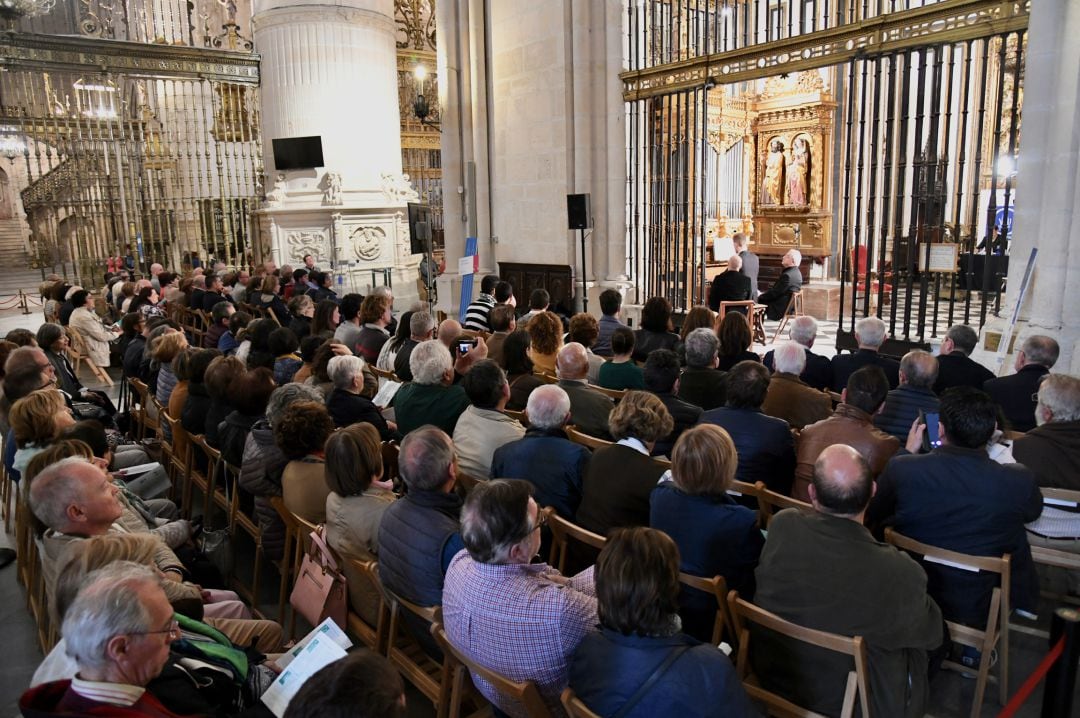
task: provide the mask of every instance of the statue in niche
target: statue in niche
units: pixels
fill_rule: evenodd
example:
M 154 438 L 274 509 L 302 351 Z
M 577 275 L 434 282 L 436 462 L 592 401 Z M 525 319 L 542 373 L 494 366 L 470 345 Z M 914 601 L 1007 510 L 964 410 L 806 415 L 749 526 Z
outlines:
M 761 194 L 761 205 L 776 205 L 781 203 L 783 196 L 783 175 L 785 164 L 784 143 L 777 139 L 770 142 Z
M 808 175 L 810 154 L 808 142 L 805 137 L 800 136 L 793 140 L 790 159 L 787 165 L 787 204 L 798 206 L 806 206 L 808 202 Z
M 324 196 L 323 200 L 325 205 L 342 205 L 341 188 L 342 182 L 340 173 L 335 172 L 327 172 L 324 179 Z
M 284 201 L 287 192 L 286 181 L 286 177 L 284 173 L 278 173 L 271 191 L 266 194 L 266 204 L 269 206 L 278 206 Z

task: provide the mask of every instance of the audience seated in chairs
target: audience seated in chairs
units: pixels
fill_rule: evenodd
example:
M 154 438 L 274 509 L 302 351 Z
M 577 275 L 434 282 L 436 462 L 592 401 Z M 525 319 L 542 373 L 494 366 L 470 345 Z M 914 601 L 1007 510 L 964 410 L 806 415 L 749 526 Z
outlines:
M 520 411 L 524 410 L 531 392 L 545 383 L 542 379 L 535 375 L 533 363 L 528 354 L 531 339 L 526 329 L 522 328 L 514 331 L 503 341 L 503 365 L 506 369 L 511 395 L 506 408 L 515 411 Z
M 462 381 L 462 385 L 469 400 L 470 404 L 459 417 L 453 435 L 459 470 L 470 477 L 481 480 L 487 479 L 491 475 L 493 455 L 500 447 L 520 439 L 525 435 L 525 428 L 515 419 L 502 412 L 510 396 L 509 386 L 504 371 L 492 360 L 482 360 L 473 365 Z
M 541 311 L 533 315 L 525 326 L 530 338 L 529 356 L 534 365 L 534 371 L 542 372 L 551 375 L 555 375 L 557 356 L 563 346 L 563 326 L 558 316 L 551 311 Z
M 348 347 L 352 353 L 359 355 L 358 347 L 361 331 L 360 309 L 364 300 L 363 296 L 357 293 L 348 293 L 343 297 L 339 306 L 341 321 L 334 333 L 334 339 Z
M 754 592 L 754 572 L 764 541 L 755 512 L 737 503 L 727 492 L 733 481 L 738 461 L 735 446 L 727 432 L 714 425 L 704 424 L 690 429 L 681 436 L 673 451 L 671 471 L 652 492 L 650 498 L 650 526 L 664 532 L 674 540 L 681 556 L 680 570 L 691 575 L 707 578 L 723 576 L 729 589 L 738 591 L 741 597 L 752 600 Z M 679 602 L 683 631 L 700 640 L 707 641 L 712 637 L 717 608 L 715 597 L 694 589 L 683 589 Z
M 172 365 L 173 373 L 176 379 L 176 383 L 170 395 L 169 403 L 163 407 L 170 416 L 179 420 L 189 397 L 192 360 L 199 351 L 217 351 L 213 350 L 200 350 L 189 346 L 182 349 L 173 360 Z M 176 452 L 181 453 L 182 449 Z
M 419 311 L 412 314 L 407 323 L 409 336 L 398 344 L 395 352 L 392 370 L 403 381 L 412 381 L 413 377 L 409 363 L 411 358 L 412 351 L 421 343 L 432 339 L 434 335 L 435 322 L 430 313 L 423 311 Z M 402 317 L 401 325 L 406 325 L 405 318 Z M 387 345 L 392 345 L 397 340 L 391 340 Z
M 222 355 L 217 349 L 203 349 L 194 351 L 188 363 L 188 379 L 186 396 L 182 407 L 179 412 L 173 413 L 172 403 L 170 400 L 170 415 L 180 420 L 182 426 L 189 435 L 202 435 L 205 431 L 205 421 L 211 405 L 211 400 L 205 382 L 206 372 L 213 361 Z M 183 447 L 177 447 L 177 452 L 181 451 Z
M 737 302 L 752 300 L 751 278 L 741 272 L 743 261 L 737 254 L 728 259 L 727 269 L 713 278 L 708 298 L 708 307 L 714 311 L 719 311 L 722 302 L 732 301 Z M 745 317 L 745 311 L 741 306 L 727 311 L 736 311 Z
M 170 332 L 161 337 L 152 345 L 151 352 L 152 357 L 158 368 L 155 393 L 156 400 L 163 406 L 168 406 L 171 394 L 177 382 L 176 376 L 171 363 L 181 351 L 187 348 L 188 343 L 184 334 L 180 332 Z
M 969 357 L 978 344 L 978 332 L 971 327 L 963 324 L 957 324 L 948 329 L 938 357 L 938 373 L 932 389 L 938 396 L 951 387 L 964 386 L 980 389 L 984 383 L 995 378 L 994 373 Z
M 334 430 L 333 422 L 324 404 L 308 401 L 294 401 L 285 408 L 273 427 L 275 442 L 285 457 L 289 459 L 282 472 L 282 494 L 286 509 L 313 525 L 325 522 L 326 499 L 330 491 L 325 479 L 325 443 Z
M 178 512 L 174 503 L 164 497 L 172 490 L 172 482 L 166 470 L 160 463 L 151 460 L 145 449 L 138 443 L 121 443 L 111 445 L 104 425 L 99 421 L 91 419 L 76 422 L 61 433 L 60 438 L 82 441 L 91 451 L 93 456 L 106 471 L 115 472 L 113 481 L 122 487 L 126 498 L 131 499 L 131 494 L 135 495 L 137 501 L 150 511 L 153 517 L 176 518 Z M 135 466 L 150 467 L 137 474 L 129 475 L 124 470 Z
M 682 400 L 698 406 L 707 411 L 723 405 L 725 398 L 725 372 L 718 369 L 719 338 L 711 328 L 698 328 L 687 334 L 683 344 L 686 367 L 680 376 L 677 396 Z
M 19 482 L 21 473 L 14 469 L 13 462 L 18 446 L 14 429 L 10 427 L 10 409 L 14 403 L 38 389 L 51 388 L 55 385 L 56 377 L 54 368 L 41 349 L 35 346 L 22 346 L 12 351 L 4 365 L 5 373 L 3 389 L 4 418 L 9 427 L 5 435 L 3 463 L 12 481 Z
M 305 337 L 313 334 L 312 327 L 315 305 L 311 298 L 305 294 L 292 297 L 288 304 L 288 308 L 292 318 L 287 325 L 301 340 Z
M 702 328 L 713 330 L 716 324 L 717 316 L 714 311 L 703 305 L 696 305 L 691 308 L 684 318 L 679 331 L 680 341 L 675 351 L 680 360 L 680 364 L 685 364 L 685 350 L 684 345 L 687 337 L 692 331 Z
M 203 348 L 218 348 L 221 338 L 230 328 L 230 318 L 237 312 L 232 302 L 218 301 L 211 310 L 211 323 L 203 336 Z
M 677 394 L 680 374 L 680 364 L 675 352 L 668 350 L 656 350 L 651 353 L 645 363 L 643 373 L 646 390 L 657 396 L 667 409 L 673 420 L 674 426 L 671 433 L 658 441 L 652 451 L 653 455 L 668 456 L 681 433 L 698 422 L 702 414 L 702 408 L 677 398 Z
M 220 448 L 220 425 L 234 409 L 234 386 L 247 371 L 242 361 L 235 357 L 219 357 L 212 359 L 205 372 L 204 385 L 210 400 L 209 406 L 203 417 L 201 431 L 198 425 L 191 429 L 184 428 L 193 434 L 203 434 L 208 444 L 215 449 Z M 189 400 L 194 393 L 189 386 Z M 199 417 L 194 417 L 196 425 Z
M 392 439 L 396 433 L 396 424 L 385 420 L 380 411 L 370 399 L 362 395 L 365 380 L 364 371 L 364 360 L 357 356 L 345 355 L 332 357 L 327 365 L 328 373 L 334 387 L 327 401 L 327 407 L 336 427 L 341 428 L 360 422 L 370 423 L 384 441 Z
M 116 333 L 105 328 L 95 310 L 95 296 L 83 289 L 73 294 L 72 301 L 75 308 L 69 319 L 69 325 L 81 333 L 86 345 L 87 353 L 86 360 L 103 369 L 107 369 L 111 363 L 111 343 L 118 337 Z
M 736 479 L 749 485 L 761 481 L 771 490 L 786 495 L 790 494 L 795 466 L 794 441 L 787 421 L 764 415 L 760 409 L 767 395 L 770 379 L 769 371 L 759 362 L 745 361 L 734 366 L 727 375 L 726 406 L 704 412 L 700 422 L 718 425 L 730 435 L 736 446 L 739 458 Z
M 828 358 L 811 351 L 817 335 L 818 329 L 817 321 L 809 315 L 801 315 L 791 319 L 788 335 L 791 341 L 803 347 L 806 358 L 806 364 L 800 377 L 807 385 L 820 390 L 830 390 L 833 384 L 833 377 L 832 364 Z M 769 350 L 764 357 L 763 362 L 770 371 L 774 370 L 773 361 L 773 350 Z
M 558 386 L 564 390 L 570 398 L 572 416 L 577 429 L 591 436 L 604 439 L 610 439 L 608 423 L 613 404 L 613 400 L 587 384 L 588 360 L 585 348 L 578 343 L 570 343 L 561 348 L 558 355 Z
M 577 523 L 590 531 L 604 536 L 615 527 L 648 525 L 650 493 L 666 470 L 649 456 L 657 442 L 670 434 L 675 423 L 661 400 L 648 392 L 632 391 L 627 393 L 611 413 L 610 420 L 611 433 L 617 443 L 595 451 L 589 463 L 583 486 L 583 497 L 577 513 Z
M 248 368 L 264 367 L 274 371 L 277 357 L 270 345 L 270 335 L 279 328 L 276 323 L 268 319 L 255 319 L 249 324 L 244 333 L 244 338 L 248 344 L 246 353 L 242 343 L 236 354 L 237 358 L 243 360 Z
M 810 387 L 800 377 L 804 370 L 807 354 L 803 347 L 793 342 L 785 342 L 774 350 L 775 367 L 771 377 L 767 396 L 761 410 L 766 414 L 787 421 L 793 428 L 801 430 L 805 426 L 827 418 L 832 413 L 832 403 L 828 394 Z
M 411 353 L 410 366 L 413 376 L 413 381 L 403 386 L 395 395 L 392 402 L 399 431 L 404 435 L 423 425 L 432 424 L 451 436 L 459 417 L 470 403 L 461 385 L 454 384 L 454 365 L 450 352 L 443 343 L 437 340 L 428 340 L 418 345 Z
M 570 401 L 564 390 L 552 384 L 539 387 L 530 394 L 525 412 L 528 419 L 528 426 L 523 437 L 502 446 L 494 451 L 489 478 L 507 478 L 528 480 L 533 486 L 536 498 L 543 506 L 552 508 L 565 519 L 574 521 L 581 499 L 583 478 L 592 454 L 587 448 L 568 439 L 564 428 L 571 419 Z
M 673 326 L 671 318 L 671 306 L 667 299 L 660 297 L 652 297 L 647 300 L 642 309 L 641 320 L 641 328 L 635 331 L 635 345 L 633 358 L 636 362 L 643 363 L 654 349 L 664 349 L 675 350 L 679 342 L 679 336 L 673 332 Z
M 487 340 L 489 353 L 488 357 L 505 369 L 506 367 L 503 355 L 503 344 L 512 332 L 516 330 L 517 324 L 514 314 L 514 307 L 506 304 L 499 304 L 492 308 L 489 317 L 490 328 L 492 333 Z
M 356 355 L 360 356 L 368 363 L 375 364 L 383 346 L 390 338 L 390 333 L 387 328 L 392 323 L 392 300 L 387 296 L 373 293 L 364 298 L 360 308 L 359 318 L 362 325 L 355 345 L 350 347 Z
M 889 392 L 882 410 L 874 415 L 873 422 L 878 429 L 894 437 L 901 442 L 905 442 L 912 425 L 921 413 L 937 413 L 939 404 L 938 398 L 932 389 L 937 375 L 939 361 L 933 355 L 921 350 L 913 350 L 904 355 L 900 362 L 899 375 L 899 385 Z
M 406 311 L 401 316 L 398 322 L 395 335 L 384 343 L 375 362 L 375 367 L 381 370 L 395 372 L 395 362 L 400 349 L 409 339 L 411 335 L 411 318 L 418 312 Z
M 326 482 L 331 491 L 326 500 L 326 541 L 344 558 L 363 562 L 376 561 L 379 552 L 378 537 L 383 514 L 395 500 L 392 481 L 383 479 L 384 469 L 379 434 L 370 424 L 358 423 L 334 432 L 326 443 Z M 348 595 L 351 606 L 368 625 L 375 626 L 379 619 L 378 612 L 381 601 L 378 587 L 346 561 L 342 568 L 348 580 Z
M 892 456 L 899 450 L 900 444 L 897 439 L 875 428 L 872 422 L 874 415 L 881 411 L 888 392 L 888 383 L 882 370 L 875 366 L 865 366 L 850 375 L 847 386 L 841 396 L 841 402 L 830 417 L 805 427 L 801 433 L 797 443 L 795 481 L 791 495 L 800 501 L 809 501 L 809 489 L 817 456 L 827 447 L 834 444 L 846 444 L 859 452 L 868 462 L 873 478 L 879 476 Z
M 592 315 L 585 313 L 578 313 L 571 317 L 566 341 L 579 343 L 585 348 L 589 364 L 587 379 L 590 384 L 598 384 L 600 368 L 606 363 L 603 357 L 593 353 L 592 348 L 598 335 L 598 323 Z
M 116 410 L 108 396 L 102 392 L 88 389 L 81 383 L 67 357 L 67 352 L 70 345 L 66 330 L 58 324 L 47 323 L 40 326 L 37 332 L 37 345 L 42 350 L 52 366 L 61 389 L 73 400 L 90 402 L 100 407 L 109 414 L 110 421 Z
M 899 361 L 882 355 L 878 352 L 887 335 L 886 323 L 877 317 L 865 317 L 855 322 L 854 331 L 858 349 L 854 354 L 838 354 L 832 358 L 832 390 L 838 392 L 843 391 L 851 374 L 863 366 L 872 365 L 879 366 L 885 373 L 891 389 L 897 388 L 899 381 Z
M 139 371 L 149 330 L 147 319 L 137 312 L 124 315 L 121 321 L 122 334 L 120 340 L 123 376 L 139 378 Z
M 302 361 L 302 365 L 293 376 L 293 383 L 305 383 L 312 375 L 315 357 L 319 349 L 324 343 L 322 338 L 309 336 L 301 340 L 299 353 Z
M 461 534 L 466 550 L 455 555 L 447 571 L 442 597 L 442 612 L 445 631 L 450 642 L 473 661 L 515 681 L 533 681 L 547 705 L 556 709 L 561 691 L 567 687 L 569 664 L 574 651 L 597 622 L 597 608 L 591 568 L 569 579 L 547 564 L 531 564 L 541 545 L 542 512 L 531 496 L 531 485 L 525 481 L 496 479 L 473 487 L 461 512 Z M 475 673 L 472 680 L 481 693 L 500 710 L 516 716 L 515 704 Z
M 307 680 L 290 702 L 283 718 L 406 718 L 406 701 L 403 682 L 399 673 L 386 658 L 366 649 L 352 651 L 345 657 L 322 668 Z
M 240 376 L 231 388 L 233 410 L 225 418 L 219 427 L 219 443 L 222 459 L 235 469 L 239 469 L 242 463 L 248 436 L 253 426 L 264 417 L 270 397 L 276 386 L 269 371 L 264 368 L 258 368 L 246 372 Z
M 604 388 L 615 390 L 640 389 L 645 389 L 644 377 L 642 370 L 632 359 L 634 348 L 634 333 L 629 327 L 619 326 L 614 329 L 609 338 L 609 346 L 611 350 L 612 357 L 611 361 L 604 362 L 599 369 L 596 384 Z
M 1037 425 L 1035 411 L 1036 402 L 1032 397 L 1038 390 L 1040 384 L 1055 364 L 1059 355 L 1059 345 L 1054 338 L 1042 335 L 1033 335 L 1026 338 L 1016 356 L 1014 365 L 1016 372 L 1011 375 L 988 380 L 982 387 L 1002 409 L 1009 428 L 1016 431 L 1029 431 Z
M 720 343 L 718 354 L 718 368 L 723 371 L 730 371 L 733 366 L 742 361 L 755 361 L 760 362 L 761 358 L 751 350 L 753 339 L 750 326 L 744 316 L 733 312 L 724 315 L 717 328 L 717 333 Z
M 664 715 L 694 716 L 719 715 L 747 718 L 757 715 L 740 682 L 730 660 L 718 647 L 697 641 L 680 628 L 678 599 L 680 594 L 680 553 L 674 542 L 661 531 L 641 527 L 615 529 L 599 555 L 594 574 L 599 630 L 587 632 L 576 650 L 569 671 L 569 685 L 590 710 L 599 715 L 619 715 L 628 718 L 647 718 Z
M 815 512 L 782 511 L 773 518 L 757 572 L 755 604 L 803 627 L 864 638 L 869 648 L 871 715 L 923 717 L 926 707 L 930 653 L 942 644 L 944 627 L 940 608 L 927 593 L 927 576 L 915 561 L 890 545 L 877 542 L 863 525 L 864 513 L 875 488 L 867 461 L 849 446 L 833 445 L 822 451 L 815 464 L 810 496 Z M 850 659 L 762 633 L 751 658 L 762 685 L 811 710 L 834 716 L 840 711 L 844 677 L 850 669 Z
M 1016 609 L 1031 613 L 1037 612 L 1037 580 L 1024 525 L 1040 517 L 1043 500 L 1033 472 L 1021 464 L 1000 465 L 987 455 L 987 444 L 995 430 L 997 407 L 984 392 L 968 387 L 958 387 L 944 393 L 940 401 L 940 428 L 941 446 L 924 455 L 918 455 L 925 426 L 914 426 L 906 448 L 912 455 L 894 456 L 877 482 L 877 491 L 867 513 L 867 525 L 880 532 L 887 524 L 906 537 L 933 546 L 972 555 L 997 557 L 1011 553 L 1011 603 Z M 932 594 L 947 619 L 978 628 L 984 624 L 996 575 L 975 573 L 925 562 Z
M 497 304 L 494 295 L 494 291 L 500 280 L 498 275 L 490 274 L 483 277 L 480 284 L 480 292 L 477 298 L 468 305 L 463 319 L 465 330 L 491 332 L 489 318 L 490 311 Z
M 279 385 L 283 385 L 293 381 L 295 375 L 303 363 L 301 356 L 297 353 L 299 348 L 299 341 L 294 333 L 286 327 L 278 327 L 271 332 L 268 339 L 268 347 L 271 353 L 275 358 L 273 368 L 273 379 Z
M 279 278 L 271 274 L 267 274 L 263 278 L 257 292 L 247 292 L 248 303 L 253 306 L 265 309 L 273 313 L 281 327 L 288 327 L 292 318 L 287 306 L 279 295 Z
M 595 353 L 605 357 L 612 357 L 611 336 L 614 330 L 620 326 L 625 326 L 619 319 L 622 302 L 622 296 L 616 289 L 607 289 L 600 293 L 599 301 L 601 310 L 601 316 L 598 322 L 598 335 L 594 348 Z
M 332 338 L 340 322 L 340 314 L 338 304 L 331 299 L 323 298 L 317 300 L 313 295 L 311 300 L 316 302 L 311 325 L 311 334 L 328 339 Z
M 63 394 L 57 389 L 46 388 L 33 391 L 13 404 L 9 412 L 9 421 L 13 431 L 18 448 L 14 455 L 13 464 L 14 469 L 21 474 L 25 473 L 27 466 L 32 458 L 60 436 L 63 431 L 74 424 L 75 420 L 65 401 Z

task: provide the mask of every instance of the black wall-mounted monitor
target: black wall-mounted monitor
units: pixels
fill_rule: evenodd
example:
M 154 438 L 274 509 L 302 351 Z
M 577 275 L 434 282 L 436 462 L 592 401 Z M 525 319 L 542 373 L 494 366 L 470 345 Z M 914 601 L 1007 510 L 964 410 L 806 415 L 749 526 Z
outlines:
M 411 252 L 415 254 L 426 254 L 429 250 L 432 238 L 431 229 L 431 210 L 429 205 L 417 203 L 408 203 L 408 215 L 409 219 Z
M 273 139 L 274 164 L 277 170 L 310 169 L 324 166 L 321 136 L 310 136 L 306 137 L 284 138 Z

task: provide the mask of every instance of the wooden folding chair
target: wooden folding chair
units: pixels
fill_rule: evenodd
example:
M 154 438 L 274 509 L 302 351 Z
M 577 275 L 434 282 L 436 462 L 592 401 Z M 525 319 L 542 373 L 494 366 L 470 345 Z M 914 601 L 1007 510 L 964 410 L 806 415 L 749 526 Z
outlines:
M 570 441 L 574 442 L 593 450 L 610 446 L 614 443 L 613 442 L 584 433 L 572 426 L 566 426 L 564 429 Z
M 770 343 L 774 343 L 788 323 L 791 316 L 803 316 L 803 304 L 801 292 L 796 290 L 792 292 L 787 306 L 774 333 Z
M 200 489 L 203 493 L 203 507 L 202 516 L 205 525 L 209 525 L 211 509 L 215 501 L 218 465 L 221 453 L 207 444 L 203 434 L 189 436 L 193 454 L 190 464 L 189 483 L 192 487 Z M 207 463 L 205 474 L 198 471 L 194 457 L 194 451 L 199 451 L 206 459 Z M 190 501 L 194 499 L 188 499 L 188 510 L 191 510 Z
M 612 399 L 616 404 L 624 397 L 628 390 L 618 390 L 610 389 L 596 385 L 591 384 L 590 388 Z
M 441 711 L 449 696 L 449 687 L 443 680 L 443 666 L 431 658 L 403 626 L 403 612 L 408 612 L 431 624 L 441 622 L 441 610 L 439 606 L 418 606 L 398 596 L 380 582 L 389 615 L 389 623 L 387 635 L 387 657 L 403 676 L 431 701 L 437 711 Z
M 403 383 L 403 380 L 398 377 L 393 371 L 381 369 L 371 363 L 367 366 L 375 376 L 376 378 L 399 383 Z
M 683 586 L 713 595 L 717 603 L 717 609 L 711 641 L 711 645 L 718 646 L 725 636 L 733 637 L 735 633 L 732 629 L 726 600 L 728 592 L 725 577 L 718 575 L 709 579 L 680 572 L 679 581 Z
M 378 574 L 376 561 L 362 561 L 351 558 L 346 558 L 342 565 L 351 569 L 358 576 L 370 582 L 377 590 L 379 597 L 379 604 L 377 610 L 377 621 L 375 625 L 371 625 L 358 613 L 350 607 L 348 612 L 346 630 L 375 652 L 381 654 L 385 654 L 388 628 L 389 612 L 383 599 L 384 592 Z
M 460 471 L 458 471 L 456 475 L 457 481 L 465 492 L 467 494 L 478 484 L 482 483 L 482 480 Z
M 790 641 L 796 641 L 850 656 L 854 659 L 854 670 L 848 672 L 840 718 L 850 718 L 854 715 L 857 698 L 864 718 L 870 717 L 868 687 L 869 683 L 867 649 L 863 637 L 849 637 L 808 628 L 795 624 L 739 598 L 737 592 L 733 591 L 728 594 L 728 605 L 738 644 L 736 669 L 748 696 L 767 705 L 766 715 L 791 715 L 812 718 L 825 718 L 796 704 L 786 697 L 765 689 L 752 674 L 749 656 L 755 641 L 751 625 L 770 630 Z
M 108 386 L 113 386 L 113 381 L 104 368 L 98 366 L 90 359 L 86 340 L 82 333 L 74 326 L 69 325 L 66 328 L 73 350 L 86 360 L 86 364 L 90 369 L 92 374 L 100 381 Z
M 147 385 L 139 379 L 129 377 L 128 381 L 133 393 L 137 399 L 139 405 L 138 414 L 138 438 L 141 442 L 146 439 L 147 432 L 153 432 L 155 436 L 159 436 L 161 432 L 160 425 L 160 419 L 151 411 L 152 407 L 149 401 L 149 394 Z
M 773 516 L 780 511 L 787 508 L 795 508 L 807 513 L 812 513 L 814 510 L 812 505 L 794 498 L 766 489 L 762 486 L 757 495 L 761 528 L 766 529 Z
M 1080 572 L 1080 554 L 1032 544 L 1030 548 L 1033 559 L 1037 564 L 1076 572 Z M 1069 511 L 1075 514 L 1080 508 L 1080 491 L 1050 488 L 1042 488 L 1044 514 L 1048 511 Z M 1069 595 L 1049 593 L 1043 593 L 1057 601 L 1076 604 L 1079 599 Z
M 757 524 L 758 527 L 763 527 L 767 522 L 763 517 L 763 513 L 760 501 L 760 496 L 762 492 L 766 490 L 763 482 L 759 481 L 754 484 L 733 480 L 731 486 L 726 493 L 738 502 L 746 505 L 744 498 L 753 500 L 756 506 Z
M 539 370 L 535 370 L 534 375 L 546 384 L 557 384 L 559 380 L 555 374 Z
M 951 621 L 946 621 L 952 642 L 972 647 L 981 652 L 980 664 L 975 672 L 976 682 L 971 717 L 976 718 L 980 715 L 987 681 L 994 679 L 989 675 L 994 647 L 998 646 L 998 672 L 999 702 L 1004 706 L 1008 695 L 1009 654 L 1008 649 L 1008 620 L 1011 609 L 1010 599 L 1011 556 L 1007 553 L 999 557 L 976 556 L 948 550 L 922 543 L 901 534 L 890 528 L 885 528 L 885 540 L 903 550 L 920 557 L 923 562 L 936 563 L 963 570 L 997 574 L 999 583 L 993 590 L 985 629 L 979 629 Z M 947 659 L 942 665 L 968 675 L 974 672 L 968 667 Z
M 565 570 L 568 550 L 572 542 L 591 547 L 597 551 L 602 550 L 606 542 L 606 538 L 585 529 L 561 517 L 550 506 L 543 509 L 547 515 L 547 525 L 552 535 L 552 540 L 549 558 L 549 564 L 557 568 L 562 574 Z
M 279 574 L 278 616 L 277 621 L 280 625 L 285 626 L 286 612 L 292 610 L 289 601 L 289 591 L 292 581 L 292 574 L 298 544 L 303 545 L 300 541 L 300 530 L 294 516 L 285 505 L 282 496 L 270 497 L 270 503 L 282 520 L 285 530 L 282 558 L 278 564 Z
M 381 443 L 381 450 L 383 462 L 383 480 L 388 481 L 394 481 L 400 478 L 398 459 L 400 448 L 396 441 L 390 440 Z
M 238 482 L 239 470 L 222 460 L 228 480 L 232 481 L 231 501 L 229 507 L 229 524 L 233 555 L 233 567 L 237 566 L 238 535 L 242 533 L 251 538 L 255 548 L 255 557 L 252 569 L 252 581 L 250 587 L 243 583 L 237 574 L 233 576 L 234 587 L 253 608 L 258 604 L 260 594 L 259 591 L 262 565 L 264 556 L 262 544 L 262 535 L 258 520 L 254 513 L 246 513 L 241 506 L 241 498 L 244 493 Z M 254 504 L 253 500 L 249 503 Z
M 439 718 L 458 718 L 461 710 L 461 703 L 465 695 L 465 675 L 467 671 L 480 676 L 501 694 L 509 697 L 521 705 L 529 718 L 551 718 L 552 715 L 533 681 L 514 681 L 481 665 L 470 658 L 450 642 L 441 623 L 433 623 L 431 631 L 444 653 L 443 684 L 452 683 L 449 699 L 449 712 L 440 709 Z
M 524 411 L 517 411 L 506 409 L 502 409 L 501 412 L 505 415 L 516 420 L 524 426 L 528 426 L 527 418 Z
M 0 461 L 0 502 L 2 502 L 2 506 L 0 506 L 0 515 L 3 518 L 5 533 L 11 533 L 15 518 L 12 500 L 14 483 L 2 463 Z M 0 455 L 3 454 L 6 437 L 0 435 Z
M 571 688 L 567 687 L 562 693 L 560 699 L 563 706 L 570 718 L 600 718 L 600 716 L 588 708 L 574 692 Z

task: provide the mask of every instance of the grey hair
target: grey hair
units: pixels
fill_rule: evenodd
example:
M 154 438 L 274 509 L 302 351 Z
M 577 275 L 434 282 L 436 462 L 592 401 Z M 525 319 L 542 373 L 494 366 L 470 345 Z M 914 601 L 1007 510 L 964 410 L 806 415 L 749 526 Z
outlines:
M 978 334 L 972 327 L 962 324 L 958 324 L 949 328 L 946 334 L 946 339 L 952 340 L 955 349 L 959 350 L 966 356 L 970 355 L 978 343 Z
M 801 264 L 802 258 L 801 252 L 796 249 L 789 249 L 787 254 L 791 255 L 794 261 L 794 266 L 797 267 Z
M 542 429 L 550 429 L 559 428 L 563 426 L 570 411 L 571 402 L 565 390 L 555 384 L 546 384 L 533 390 L 529 395 L 526 406 L 526 411 L 530 425 Z
M 417 311 L 411 316 L 409 326 L 411 336 L 424 336 L 431 332 L 435 326 L 434 320 L 430 313 L 426 311 Z
M 318 403 L 324 403 L 325 399 L 322 393 L 312 385 L 297 383 L 288 383 L 274 390 L 270 397 L 266 412 L 269 423 L 273 426 L 287 407 L 297 401 L 312 401 Z
M 805 347 L 810 346 L 818 332 L 818 326 L 817 321 L 812 317 L 807 315 L 803 315 L 794 318 L 791 323 L 791 328 L 789 332 L 789 336 L 791 340 Z
M 142 601 L 131 599 L 139 587 L 145 585 L 161 586 L 161 580 L 150 567 L 128 561 L 116 561 L 89 574 L 83 586 L 66 612 L 61 632 L 65 640 L 65 650 L 68 657 L 75 661 L 80 670 L 101 670 L 108 666 L 107 644 L 116 636 L 150 631 L 158 628 L 151 625 L 152 616 Z
M 32 512 L 43 523 L 51 529 L 58 530 L 67 524 L 67 508 L 81 498 L 81 485 L 75 479 L 70 469 L 75 466 L 94 466 L 83 457 L 73 456 L 61 460 L 49 465 L 38 474 L 30 484 L 29 499 Z
M 352 355 L 343 355 L 331 358 L 327 365 L 327 374 L 336 389 L 347 389 L 352 386 L 357 376 L 362 374 L 365 363 L 362 358 Z
M 742 261 L 740 256 L 736 254 L 729 258 L 727 267 L 729 270 L 738 271 L 742 268 Z
M 886 333 L 886 323 L 877 317 L 864 317 L 856 322 L 854 327 L 857 340 L 860 344 L 876 348 L 881 346 L 885 339 Z
M 806 351 L 803 346 L 795 342 L 789 341 L 780 345 L 775 349 L 773 358 L 774 366 L 777 372 L 801 375 L 806 365 Z
M 1038 404 L 1052 412 L 1052 422 L 1080 420 L 1080 379 L 1064 374 L 1050 374 L 1043 379 L 1038 392 Z
M 1050 337 L 1042 335 L 1031 335 L 1025 340 L 1021 348 L 1029 363 L 1040 365 L 1051 369 L 1058 359 L 1060 349 L 1057 341 Z
M 562 379 L 583 379 L 587 376 L 588 368 L 588 357 L 585 347 L 577 342 L 569 342 L 558 351 L 556 358 L 557 375 Z
M 685 357 L 687 366 L 696 368 L 711 367 L 718 354 L 719 346 L 719 339 L 713 330 L 705 327 L 701 327 L 690 332 L 686 337 L 684 344 Z
M 471 490 L 462 508 L 460 531 L 462 540 L 471 557 L 476 561 L 488 564 L 507 564 L 513 547 L 527 538 L 535 528 L 529 517 L 529 500 L 533 492 L 532 486 L 528 481 L 520 480 L 494 479 L 482 482 Z
M 938 361 L 934 356 L 924 350 L 913 350 L 903 356 L 900 363 L 900 370 L 904 375 L 908 386 L 930 389 L 935 384 L 939 369 Z
M 371 296 L 384 296 L 389 298 L 393 296 L 391 288 L 385 285 L 380 285 L 373 288 L 371 292 Z
M 420 343 L 413 350 L 409 358 L 409 365 L 415 383 L 423 385 L 432 385 L 440 383 L 445 373 L 453 367 L 452 359 L 448 348 L 438 340 L 432 339 Z
M 400 475 L 410 490 L 435 491 L 447 481 L 449 467 L 455 459 L 455 452 L 451 438 L 442 430 L 432 425 L 425 425 L 407 434 L 401 443 L 398 462 Z

